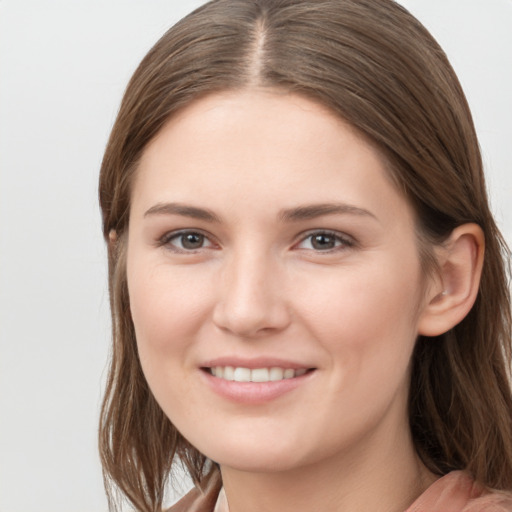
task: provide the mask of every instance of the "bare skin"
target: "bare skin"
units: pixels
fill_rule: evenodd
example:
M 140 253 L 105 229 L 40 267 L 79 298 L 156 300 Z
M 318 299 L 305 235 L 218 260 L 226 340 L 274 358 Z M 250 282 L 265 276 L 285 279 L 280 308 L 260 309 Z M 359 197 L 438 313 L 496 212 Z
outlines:
M 408 427 L 407 406 L 410 360 L 417 335 L 444 329 L 464 312 L 442 317 L 444 279 L 425 278 L 420 267 L 413 210 L 392 184 L 380 154 L 340 119 L 306 98 L 269 91 L 253 90 L 212 95 L 195 102 L 170 121 L 145 151 L 134 184 L 129 229 L 127 271 L 131 308 L 143 370 L 157 401 L 181 433 L 204 454 L 220 464 L 230 512 L 403 511 L 436 479 L 420 462 L 415 452 Z M 282 379 L 266 382 L 233 382 L 233 367 L 239 376 L 268 379 L 273 366 Z M 462 244 L 461 253 L 476 254 L 470 243 Z M 298 371 L 285 383 L 283 370 Z M 464 232 L 461 236 L 467 242 L 472 236 Z

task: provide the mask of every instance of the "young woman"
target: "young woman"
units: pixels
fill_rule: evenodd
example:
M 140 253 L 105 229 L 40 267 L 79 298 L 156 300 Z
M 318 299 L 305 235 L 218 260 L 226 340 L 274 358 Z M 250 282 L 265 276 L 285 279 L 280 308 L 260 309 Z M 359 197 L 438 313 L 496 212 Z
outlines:
M 249 512 L 258 511 L 459 511 L 512 511 L 512 402 L 509 383 L 511 316 L 506 276 L 507 249 L 489 211 L 477 139 L 464 94 L 442 50 L 418 21 L 391 0 L 215 0 L 186 17 L 163 36 L 141 63 L 128 87 L 104 157 L 100 180 L 100 199 L 108 248 L 114 349 L 100 428 L 100 449 L 111 501 L 116 486 L 138 511 L 161 511 L 172 462 L 182 461 L 197 486 L 172 511 Z

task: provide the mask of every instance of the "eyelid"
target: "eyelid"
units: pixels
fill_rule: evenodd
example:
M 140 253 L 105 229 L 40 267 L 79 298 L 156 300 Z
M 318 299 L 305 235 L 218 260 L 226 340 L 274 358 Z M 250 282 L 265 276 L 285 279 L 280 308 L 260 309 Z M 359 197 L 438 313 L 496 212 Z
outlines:
M 318 253 L 322 253 L 326 254 L 341 250 L 342 251 L 356 246 L 357 244 L 356 240 L 351 236 L 343 232 L 340 232 L 335 230 L 318 228 L 309 230 L 300 234 L 297 242 L 292 247 L 302 249 L 298 246 L 314 235 L 325 235 L 330 236 L 341 242 L 341 245 L 333 247 L 335 248 L 321 250 L 312 248 L 308 249 L 303 248 L 302 250 L 309 250 Z
M 193 228 L 185 228 L 166 232 L 165 234 L 158 238 L 156 245 L 159 247 L 165 247 L 174 252 L 185 254 L 192 254 L 200 251 L 204 249 L 209 249 L 218 245 L 213 236 L 201 229 Z M 183 249 L 176 246 L 171 243 L 173 239 L 174 239 L 187 234 L 198 234 L 204 237 L 204 239 L 208 241 L 209 245 L 195 249 Z
M 315 228 L 304 232 L 297 236 L 292 248 L 302 250 L 326 254 L 338 251 L 342 251 L 356 246 L 357 242 L 353 237 L 343 232 L 330 229 Z M 192 254 L 200 251 L 204 249 L 218 248 L 219 244 L 211 234 L 199 228 L 184 228 L 166 232 L 156 240 L 156 246 L 161 247 L 166 247 L 173 252 L 187 254 Z M 208 243 L 208 245 L 195 249 L 183 249 L 171 243 L 173 239 L 187 234 L 200 234 Z M 329 249 L 300 248 L 299 246 L 314 235 L 326 235 L 335 238 L 337 242 L 341 242 L 341 244 Z

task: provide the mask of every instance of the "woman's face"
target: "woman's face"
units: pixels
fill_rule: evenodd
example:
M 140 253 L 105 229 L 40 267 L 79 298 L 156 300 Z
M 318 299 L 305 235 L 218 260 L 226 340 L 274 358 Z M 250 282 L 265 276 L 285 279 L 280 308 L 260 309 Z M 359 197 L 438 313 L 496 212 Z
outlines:
M 217 93 L 197 101 L 170 120 L 144 152 L 133 188 L 128 241 L 127 270 L 131 309 L 142 366 L 154 396 L 174 425 L 196 448 L 221 465 L 246 470 L 286 470 L 334 457 L 360 456 L 371 444 L 391 446 L 408 435 L 407 404 L 409 365 L 425 300 L 412 209 L 392 185 L 379 153 L 341 120 L 321 106 L 300 96 L 267 91 Z

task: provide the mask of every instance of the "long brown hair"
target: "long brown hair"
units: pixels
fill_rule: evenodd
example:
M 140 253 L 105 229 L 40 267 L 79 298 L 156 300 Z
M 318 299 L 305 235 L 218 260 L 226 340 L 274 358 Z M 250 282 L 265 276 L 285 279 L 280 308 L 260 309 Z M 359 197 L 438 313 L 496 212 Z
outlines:
M 512 489 L 512 401 L 509 380 L 511 352 L 511 315 L 506 266 L 510 255 L 490 213 L 477 138 L 465 96 L 445 54 L 425 28 L 402 7 L 390 0 L 214 0 L 193 12 L 168 31 L 144 58 L 128 85 L 102 163 L 99 189 L 104 235 L 109 244 L 109 278 L 113 332 L 113 352 L 100 423 L 100 450 L 109 496 L 114 504 L 111 483 L 140 511 L 160 511 L 165 487 L 174 458 L 182 461 L 198 485 L 206 473 L 205 457 L 187 443 L 166 417 L 151 394 L 141 369 L 130 311 L 125 269 L 125 235 L 129 221 L 130 185 L 143 149 L 173 114 L 199 97 L 217 91 L 256 87 L 268 87 L 302 94 L 328 107 L 365 135 L 382 152 L 394 181 L 416 210 L 421 257 L 426 271 L 433 269 L 432 246 L 443 241 L 456 226 L 472 221 L 481 226 L 486 238 L 486 254 L 479 294 L 472 310 L 459 325 L 436 339 L 419 337 L 413 358 L 409 410 L 410 424 L 417 452 L 430 470 L 440 475 L 456 469 L 465 469 L 485 485 L 500 489 Z

